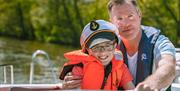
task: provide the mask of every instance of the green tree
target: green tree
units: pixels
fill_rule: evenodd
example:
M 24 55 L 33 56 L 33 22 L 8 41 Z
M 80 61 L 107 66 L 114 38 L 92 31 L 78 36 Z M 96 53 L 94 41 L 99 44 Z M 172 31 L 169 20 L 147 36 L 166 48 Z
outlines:
M 40 41 L 47 42 L 51 42 L 61 44 L 66 44 L 71 45 L 75 47 L 79 46 L 79 38 L 85 24 L 94 19 L 103 19 L 108 20 L 107 3 L 110 0 L 0 0 L 0 34 L 4 36 L 9 36 L 18 38 L 23 39 L 34 39 Z M 141 8 L 143 17 L 141 22 L 145 25 L 149 25 L 161 29 L 162 33 L 166 35 L 176 46 L 180 45 L 180 1 L 178 0 L 137 0 L 140 8 Z
M 33 33 L 34 31 L 32 26 L 30 20 L 29 12 L 31 3 L 30 2 L 30 1 L 23 2 L 25 1 L 21 0 L 15 0 L 17 1 L 11 0 L 1 0 L 0 2 L 1 6 L 0 7 L 1 7 L 1 11 L 2 11 L 0 15 L 0 19 L 3 21 L 0 22 L 1 26 L 0 30 L 2 35 L 6 35 L 16 37 L 23 39 L 34 39 L 34 33 Z
M 180 37 L 179 33 L 180 31 L 180 18 L 179 14 L 180 10 L 179 2 L 180 2 L 179 0 L 161 0 L 157 1 L 153 0 L 138 0 L 139 5 L 142 11 L 143 19 L 143 24 L 147 25 L 151 25 L 156 27 L 160 29 L 161 29 L 162 33 L 166 35 L 174 44 L 178 46 L 178 44 L 180 44 L 178 41 Z

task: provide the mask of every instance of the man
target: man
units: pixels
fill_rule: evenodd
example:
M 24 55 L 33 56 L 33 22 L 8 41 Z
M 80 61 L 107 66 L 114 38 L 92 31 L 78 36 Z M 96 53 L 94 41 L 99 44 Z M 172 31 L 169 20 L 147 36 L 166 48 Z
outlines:
M 108 9 L 111 23 L 112 22 L 118 28 L 121 41 L 118 48 L 121 49 L 124 54 L 124 59 L 134 79 L 133 82 L 136 86 L 136 90 L 146 90 L 144 91 L 152 90 L 156 90 L 167 89 L 167 88 L 172 82 L 175 76 L 175 49 L 172 43 L 164 36 L 159 34 L 161 30 L 158 30 L 152 27 L 142 26 L 141 25 L 141 17 L 142 17 L 139 9 L 137 8 L 136 1 L 132 0 L 110 0 L 108 4 Z M 77 77 L 72 75 L 65 77 L 65 83 L 63 83 L 63 87 L 66 88 L 73 88 L 78 86 L 81 81 L 81 77 Z

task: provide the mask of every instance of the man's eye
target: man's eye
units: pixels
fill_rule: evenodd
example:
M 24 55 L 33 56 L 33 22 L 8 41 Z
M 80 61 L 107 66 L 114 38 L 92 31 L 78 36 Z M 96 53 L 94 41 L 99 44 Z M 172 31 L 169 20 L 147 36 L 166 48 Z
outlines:
M 127 17 L 131 20 L 134 19 L 134 16 L 132 14 Z
M 123 20 L 123 18 L 121 17 L 116 18 L 119 20 Z

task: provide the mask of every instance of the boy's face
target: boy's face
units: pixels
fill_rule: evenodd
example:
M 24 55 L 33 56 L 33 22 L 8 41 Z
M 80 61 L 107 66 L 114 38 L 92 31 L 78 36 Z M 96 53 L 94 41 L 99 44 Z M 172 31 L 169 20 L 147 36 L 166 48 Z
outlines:
M 98 44 L 93 47 L 89 49 L 87 49 L 90 56 L 91 55 L 95 57 L 105 66 L 109 64 L 113 57 L 115 49 L 116 44 L 115 41 L 109 41 L 105 42 Z

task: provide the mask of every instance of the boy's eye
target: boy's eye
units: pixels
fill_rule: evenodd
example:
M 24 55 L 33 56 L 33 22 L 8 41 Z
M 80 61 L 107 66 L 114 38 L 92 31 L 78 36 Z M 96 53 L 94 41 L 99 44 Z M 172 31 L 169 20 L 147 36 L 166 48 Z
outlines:
M 91 49 L 96 50 L 97 50 L 101 48 L 101 46 L 98 46 Z
M 114 45 L 112 44 L 106 44 L 108 45 L 101 46 L 97 46 L 93 48 L 92 49 L 93 52 L 97 52 L 108 51 L 112 51 L 114 49 Z
M 104 47 L 108 47 L 106 48 L 113 46 L 111 45 L 107 45 Z

